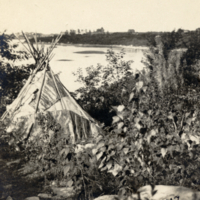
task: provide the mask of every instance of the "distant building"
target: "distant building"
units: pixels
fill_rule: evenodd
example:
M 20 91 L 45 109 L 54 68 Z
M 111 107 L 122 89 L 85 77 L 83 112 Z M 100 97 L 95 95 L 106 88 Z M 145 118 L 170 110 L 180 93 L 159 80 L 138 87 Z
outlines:
M 128 33 L 130 33 L 134 34 L 135 32 L 135 30 L 134 29 L 130 29 L 129 28 Z

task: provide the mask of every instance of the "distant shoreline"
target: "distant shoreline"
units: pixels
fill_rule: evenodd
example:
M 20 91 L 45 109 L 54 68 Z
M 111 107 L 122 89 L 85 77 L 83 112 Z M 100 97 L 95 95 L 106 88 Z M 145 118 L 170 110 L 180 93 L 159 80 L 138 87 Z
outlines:
M 126 48 L 136 49 L 147 50 L 150 48 L 146 46 L 141 46 L 125 45 L 109 45 L 93 44 L 76 44 L 68 43 L 70 44 L 64 43 L 58 43 L 57 46 L 68 46 L 83 47 L 88 47 L 92 48 L 90 47 L 101 48 L 124 48 L 128 49 Z M 46 45 L 50 45 L 52 43 L 50 42 L 42 42 L 42 44 Z

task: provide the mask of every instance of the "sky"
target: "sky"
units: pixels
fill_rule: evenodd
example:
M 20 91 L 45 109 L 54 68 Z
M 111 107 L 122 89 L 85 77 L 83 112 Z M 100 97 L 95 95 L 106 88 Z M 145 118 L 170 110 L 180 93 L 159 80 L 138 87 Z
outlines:
M 85 29 L 93 31 L 102 27 L 107 31 L 112 32 L 119 32 L 128 31 L 128 29 L 133 29 L 137 32 L 156 31 L 169 31 L 176 30 L 180 28 L 188 30 L 194 30 L 200 27 L 200 0 L 0 0 L 0 32 L 7 30 L 8 33 L 25 31 L 23 32 L 52 33 L 58 33 L 72 29 L 76 30 L 79 29 Z

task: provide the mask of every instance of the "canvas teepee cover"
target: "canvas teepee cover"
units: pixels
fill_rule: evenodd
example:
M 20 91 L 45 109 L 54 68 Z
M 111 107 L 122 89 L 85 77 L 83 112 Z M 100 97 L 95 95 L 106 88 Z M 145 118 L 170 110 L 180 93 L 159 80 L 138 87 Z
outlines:
M 56 44 L 59 40 L 61 36 L 56 39 L 49 48 L 45 54 L 43 46 L 40 51 L 38 47 L 36 48 L 31 44 L 25 35 L 24 36 L 28 44 L 29 50 L 33 56 L 36 61 L 36 67 L 20 92 L 18 96 L 10 106 L 8 106 L 7 110 L 2 117 L 3 120 L 8 118 L 7 132 L 12 132 L 17 137 L 19 141 L 28 140 L 33 140 L 36 135 L 43 133 L 42 127 L 38 124 L 40 120 L 36 120 L 42 114 L 47 116 L 48 114 L 57 123 L 52 126 L 60 125 L 60 129 L 64 135 L 68 137 L 72 143 L 89 137 L 94 137 L 99 134 L 100 129 L 94 120 L 81 108 L 70 94 L 69 92 L 61 82 L 58 76 L 54 74 L 49 65 L 50 60 L 52 55 L 52 51 Z

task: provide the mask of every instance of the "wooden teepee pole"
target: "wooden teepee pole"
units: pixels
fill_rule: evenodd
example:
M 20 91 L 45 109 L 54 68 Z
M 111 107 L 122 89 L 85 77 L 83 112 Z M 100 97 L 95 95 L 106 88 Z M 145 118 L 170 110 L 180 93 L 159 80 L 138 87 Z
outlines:
M 42 82 L 39 93 L 36 105 L 35 112 L 36 113 L 37 113 L 39 105 L 39 103 L 41 96 L 44 85 L 46 75 L 47 67 L 48 63 L 47 62 L 45 67 L 44 71 L 45 69 Z
M 32 52 L 31 46 L 29 41 L 26 35 L 24 35 L 26 34 L 22 32 L 23 35 L 28 45 L 30 51 L 34 59 L 35 59 L 34 52 Z

